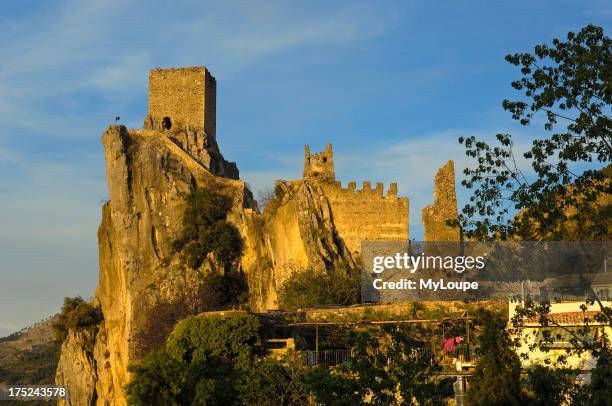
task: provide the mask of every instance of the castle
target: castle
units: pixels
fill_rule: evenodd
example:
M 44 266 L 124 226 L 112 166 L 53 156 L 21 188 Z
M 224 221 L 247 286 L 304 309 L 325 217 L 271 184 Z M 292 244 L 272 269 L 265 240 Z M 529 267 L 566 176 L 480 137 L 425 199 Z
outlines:
M 336 179 L 331 144 L 323 152 L 313 153 L 306 146 L 303 179 L 276 182 L 276 195 L 261 214 L 246 183 L 240 179 L 237 165 L 224 159 L 217 145 L 216 122 L 216 80 L 205 67 L 153 69 L 149 76 L 149 103 L 143 129 L 129 129 L 120 125 L 110 125 L 102 136 L 109 198 L 102 207 L 101 223 L 98 229 L 99 283 L 93 303 L 102 310 L 103 319 L 96 330 L 71 335 L 63 345 L 55 382 L 68 387 L 72 404 L 128 405 L 123 389 L 130 379 L 128 365 L 139 362 L 145 354 L 161 346 L 178 320 L 201 311 L 210 287 L 202 276 L 209 272 L 225 272 L 225 264 L 210 256 L 197 270 L 182 266 L 182 254 L 176 252 L 175 241 L 184 234 L 183 219 L 189 195 L 196 189 L 213 189 L 232 201 L 226 218 L 241 236 L 243 248 L 241 257 L 231 264 L 247 278 L 249 309 L 260 312 L 278 309 L 278 293 L 286 280 L 299 268 L 318 273 L 357 268 L 363 240 L 406 240 L 408 236 L 408 198 L 397 196 L 397 185 L 392 182 L 385 194 L 383 185 L 365 182 L 359 190 L 353 181 L 345 187 Z M 435 203 L 426 209 L 426 240 L 447 235 L 446 220 L 456 214 L 453 167 L 448 164 L 436 178 Z
M 171 139 L 208 169 L 214 175 L 239 180 L 239 172 L 235 163 L 225 161 L 218 148 L 216 140 L 216 80 L 207 68 L 203 67 L 152 69 L 149 75 L 148 113 L 144 121 L 144 130 L 166 133 Z M 397 183 L 391 183 L 386 193 L 382 183 L 376 183 L 375 187 L 367 180 L 359 190 L 354 181 L 348 182 L 345 189 L 336 178 L 334 166 L 332 144 L 327 144 L 324 152 L 312 153 L 309 146 L 305 146 L 303 177 L 302 181 L 318 184 L 328 201 L 336 230 L 352 254 L 360 254 L 363 240 L 409 240 L 409 198 L 397 196 Z M 425 230 L 425 240 L 455 240 L 459 239 L 458 230 L 448 227 L 446 220 L 457 216 L 454 182 L 454 168 L 451 160 L 436 176 L 435 203 L 423 209 L 423 223 Z

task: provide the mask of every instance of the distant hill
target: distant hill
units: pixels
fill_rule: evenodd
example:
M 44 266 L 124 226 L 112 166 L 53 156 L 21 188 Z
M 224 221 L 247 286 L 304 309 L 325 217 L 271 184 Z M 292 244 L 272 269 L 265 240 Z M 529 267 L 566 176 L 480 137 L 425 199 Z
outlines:
M 0 385 L 9 384 L 53 384 L 58 360 L 61 343 L 55 340 L 52 325 L 57 316 L 35 324 L 9 336 L 0 338 Z M 29 405 L 34 405 L 38 402 L 28 402 Z M 8 406 L 13 402 L 2 402 Z

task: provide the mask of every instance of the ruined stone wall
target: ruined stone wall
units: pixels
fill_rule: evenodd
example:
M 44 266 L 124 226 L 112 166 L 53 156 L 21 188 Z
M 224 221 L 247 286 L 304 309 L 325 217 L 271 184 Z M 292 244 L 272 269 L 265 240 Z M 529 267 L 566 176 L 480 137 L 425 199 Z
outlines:
M 204 129 L 209 136 L 216 137 L 216 80 L 205 67 L 193 67 L 188 68 L 154 69 L 149 73 L 149 101 L 148 114 L 144 125 L 144 129 L 164 129 L 163 121 L 165 117 L 169 117 L 172 128 L 183 128 Z
M 308 180 L 330 182 L 335 182 L 335 171 L 333 161 L 333 153 L 331 144 L 327 143 L 325 151 L 311 154 L 309 146 L 305 146 L 305 156 L 303 178 Z
M 361 190 L 356 190 L 356 182 L 349 182 L 348 187 L 343 189 L 340 182 L 321 184 L 330 206 L 334 224 L 338 233 L 345 243 L 352 255 L 359 255 L 361 251 L 361 244 L 363 240 L 407 240 L 409 236 L 408 226 L 409 222 L 409 202 L 407 197 L 397 197 L 397 183 L 391 183 L 388 192 L 384 195 L 384 188 L 382 183 L 378 183 L 373 189 L 370 182 L 364 182 Z
M 455 187 L 455 179 L 454 162 L 450 159 L 443 167 L 439 169 L 435 177 L 434 184 L 434 204 L 425 207 L 422 211 L 422 220 L 424 228 L 424 241 L 456 241 L 460 240 L 460 232 L 459 228 L 448 225 L 447 221 L 457 220 L 458 216 L 457 203 Z

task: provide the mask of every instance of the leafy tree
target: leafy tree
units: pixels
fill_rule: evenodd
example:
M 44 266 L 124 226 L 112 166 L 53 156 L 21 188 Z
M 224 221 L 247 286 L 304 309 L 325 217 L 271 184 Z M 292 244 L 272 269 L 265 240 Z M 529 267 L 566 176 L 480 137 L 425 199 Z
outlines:
M 477 161 L 478 167 L 464 169 L 468 178 L 461 183 L 473 192 L 470 202 L 463 208 L 459 223 L 467 236 L 481 240 L 519 237 L 525 239 L 594 239 L 609 238 L 612 209 L 609 205 L 602 205 L 602 198 L 610 194 L 612 183 L 606 179 L 605 173 L 596 169 L 609 163 L 612 157 L 612 121 L 609 115 L 612 97 L 612 43 L 600 27 L 588 25 L 578 33 L 568 32 L 567 41 L 553 40 L 552 46 L 540 45 L 535 47 L 534 54 L 518 53 L 506 57 L 507 61 L 521 69 L 522 77 L 512 83 L 512 87 L 524 93 L 524 99 L 517 101 L 504 100 L 502 107 L 523 125 L 527 125 L 542 114 L 545 119 L 544 129 L 551 135 L 533 140 L 531 148 L 522 155 L 531 165 L 535 175 L 524 174 L 516 163 L 511 134 L 497 134 L 498 145 L 494 146 L 472 137 L 458 139 L 466 146 L 466 154 Z M 591 169 L 579 171 L 589 165 Z M 521 215 L 513 217 L 517 210 Z
M 328 405 L 355 405 L 359 404 L 380 405 L 430 405 L 445 404 L 443 392 L 430 378 L 437 369 L 431 354 L 419 350 L 422 344 L 400 331 L 390 331 L 380 337 L 367 332 L 359 332 L 355 334 L 353 347 L 354 355 L 350 361 L 331 370 L 316 368 L 304 377 L 306 386 L 312 391 L 318 402 Z
M 183 217 L 183 233 L 181 237 L 173 242 L 175 250 L 185 255 L 185 262 L 189 267 L 198 268 L 203 264 L 209 254 L 213 253 L 218 260 L 226 266 L 241 255 L 242 243 L 238 230 L 225 219 L 231 207 L 231 200 L 216 190 L 206 189 L 196 189 L 187 197 L 187 205 Z
M 253 350 L 259 327 L 259 321 L 255 316 L 241 313 L 227 316 L 215 315 L 203 317 L 189 317 L 179 322 L 175 327 L 163 349 L 153 352 L 146 356 L 142 364 L 129 366 L 129 370 L 134 374 L 134 378 L 127 387 L 128 402 L 132 405 L 201 405 L 205 404 L 216 405 L 238 404 L 238 395 L 237 385 L 241 368 L 245 368 L 253 362 Z
M 478 338 L 481 354 L 470 384 L 467 394 L 468 404 L 475 406 L 520 405 L 522 401 L 520 381 L 520 360 L 511 347 L 511 341 L 505 328 L 505 321 L 498 316 L 488 311 L 482 311 L 479 317 L 483 324 L 483 329 Z
M 264 360 L 253 362 L 241 370 L 242 374 L 238 386 L 239 397 L 242 404 L 249 405 L 274 406 L 290 406 L 309 405 L 309 395 L 300 379 L 299 374 L 302 366 L 293 360 L 286 361 L 282 363 L 278 361 L 270 359 L 264 359 Z
M 162 349 L 151 353 L 145 357 L 142 364 L 130 366 L 130 372 L 134 373 L 134 378 L 127 388 L 128 401 L 130 405 L 144 406 L 153 404 L 168 405 L 190 404 L 186 402 L 193 398 L 194 376 L 191 372 L 188 364 L 170 356 L 166 350 Z
M 173 357 L 189 362 L 200 363 L 214 361 L 226 361 L 230 362 L 245 361 L 252 357 L 260 325 L 256 316 L 245 313 L 240 313 L 233 315 L 208 315 L 204 317 L 190 316 L 178 322 L 167 341 L 166 348 Z
M 524 172 L 517 164 L 512 134 L 496 134 L 497 144 L 493 145 L 473 137 L 458 139 L 466 148 L 466 154 L 476 161 L 477 166 L 463 170 L 466 177 L 462 184 L 473 191 L 468 204 L 463 208 L 458 224 L 467 237 L 479 240 L 610 240 L 612 225 L 612 206 L 608 203 L 612 190 L 612 120 L 610 116 L 612 97 L 612 42 L 600 26 L 587 25 L 577 33 L 569 32 L 565 40 L 554 39 L 551 45 L 544 44 L 536 46 L 533 53 L 518 53 L 506 56 L 508 62 L 520 68 L 521 78 L 512 82 L 512 87 L 523 94 L 518 101 L 504 100 L 502 106 L 522 125 L 537 123 L 543 117 L 545 132 L 521 155 L 531 165 L 531 172 Z M 578 329 L 567 329 L 550 318 L 550 302 L 526 301 L 513 320 L 514 328 L 522 329 L 525 318 L 538 318 L 542 327 L 558 327 L 566 330 L 571 337 L 568 353 L 588 350 L 601 359 L 609 359 L 610 351 L 604 339 L 592 340 L 592 321 L 612 327 L 612 310 L 601 302 L 591 288 L 591 297 L 582 308 L 597 301 L 601 312 Z M 543 336 L 535 345 L 545 352 L 554 337 L 545 330 Z
M 583 403 L 587 406 L 605 405 L 610 403 L 612 396 L 612 385 L 609 383 L 612 382 L 612 357 L 608 355 L 604 356 L 599 356 L 596 367 L 591 372 L 591 382 L 585 389 L 583 397 Z
M 358 381 L 353 377 L 341 372 L 325 366 L 316 366 L 304 371 L 301 379 L 308 391 L 313 394 L 316 400 L 319 404 L 333 406 L 351 406 L 363 404 L 362 392 L 358 386 Z
M 527 391 L 527 404 L 530 406 L 556 406 L 564 404 L 573 404 L 572 400 L 576 400 L 580 390 L 580 386 L 577 380 L 578 370 L 565 368 L 560 368 L 554 369 L 540 365 L 529 367 L 525 384 Z

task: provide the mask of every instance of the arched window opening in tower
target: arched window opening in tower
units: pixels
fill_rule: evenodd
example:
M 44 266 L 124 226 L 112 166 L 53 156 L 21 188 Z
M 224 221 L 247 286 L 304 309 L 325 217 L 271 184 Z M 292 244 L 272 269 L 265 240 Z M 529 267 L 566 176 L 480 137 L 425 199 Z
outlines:
M 163 118 L 162 123 L 162 127 L 166 130 L 167 130 L 171 129 L 172 125 L 170 117 L 167 117 L 167 116 Z

